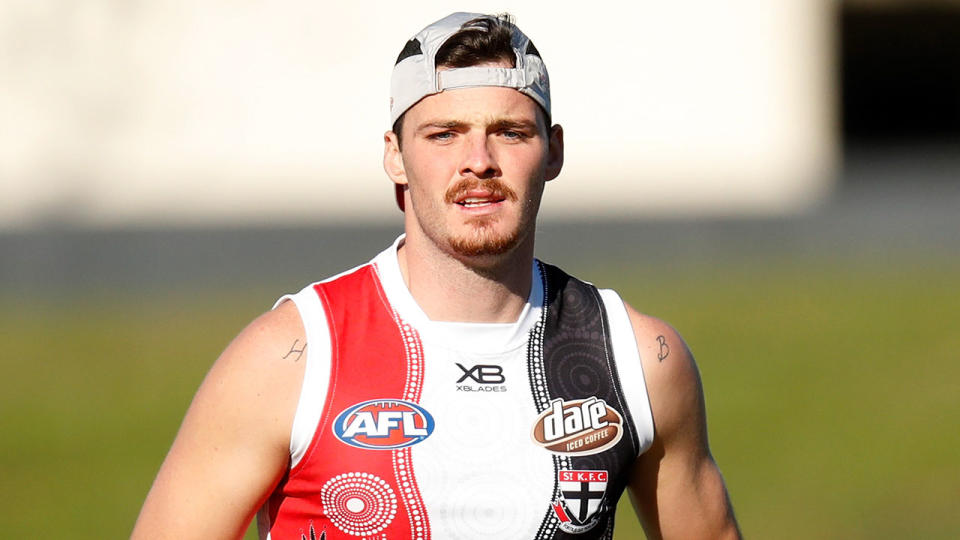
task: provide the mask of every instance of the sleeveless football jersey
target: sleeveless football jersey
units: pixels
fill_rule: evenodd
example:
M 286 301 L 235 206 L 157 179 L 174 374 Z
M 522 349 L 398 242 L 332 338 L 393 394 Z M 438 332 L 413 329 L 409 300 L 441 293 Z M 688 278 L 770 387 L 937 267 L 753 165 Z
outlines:
M 624 305 L 617 294 L 574 279 L 553 266 L 534 261 L 533 282 L 527 304 L 515 324 L 432 322 L 412 299 L 400 272 L 396 252 L 402 238 L 367 264 L 283 298 L 296 302 L 307 338 L 305 375 L 291 436 L 291 468 L 257 516 L 261 537 L 274 540 L 357 539 L 612 539 L 614 510 L 635 460 L 653 441 L 653 423 L 635 338 Z

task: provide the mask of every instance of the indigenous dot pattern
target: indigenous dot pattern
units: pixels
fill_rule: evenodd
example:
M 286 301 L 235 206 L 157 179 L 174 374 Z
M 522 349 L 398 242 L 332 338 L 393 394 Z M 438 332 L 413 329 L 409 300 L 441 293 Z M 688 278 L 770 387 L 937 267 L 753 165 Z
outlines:
M 393 450 L 391 454 L 393 468 L 402 502 L 407 511 L 412 540 L 429 540 L 430 530 L 424 503 L 412 469 L 412 448 L 407 447 Z M 423 351 L 421 339 L 416 329 L 402 319 L 397 311 L 392 309 L 393 317 L 400 331 L 406 354 L 407 370 L 403 399 L 415 403 L 419 403 L 422 389 L 423 373 Z
M 541 312 L 541 317 L 532 330 L 527 352 L 527 365 L 532 394 L 537 412 L 541 413 L 549 407 L 551 398 L 548 387 L 545 374 L 546 370 L 543 359 L 543 346 L 544 330 L 549 306 L 545 303 Z M 544 540 L 553 538 L 557 531 L 559 521 L 552 508 L 547 510 L 535 537 L 536 540 Z M 560 470 L 569 470 L 569 458 L 552 454 L 554 468 L 553 475 L 555 479 Z M 546 278 L 544 266 L 538 261 L 537 266 L 544 290 L 544 298 L 549 298 L 549 283 Z M 559 496 L 559 485 L 555 480 L 553 490 L 552 499 L 556 500 Z
M 333 524 L 344 533 L 355 536 L 366 537 L 380 533 L 391 523 L 397 514 L 398 504 L 396 494 L 387 482 L 375 475 L 363 472 L 350 472 L 335 476 L 326 482 L 321 490 L 321 499 L 325 513 Z

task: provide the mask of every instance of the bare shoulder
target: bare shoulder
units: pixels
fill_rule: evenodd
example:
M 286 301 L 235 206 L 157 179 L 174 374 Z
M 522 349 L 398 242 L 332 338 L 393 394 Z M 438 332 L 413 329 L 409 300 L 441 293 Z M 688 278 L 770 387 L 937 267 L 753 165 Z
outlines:
M 291 301 L 285 301 L 276 308 L 260 315 L 238 334 L 218 360 L 218 362 L 247 364 L 250 369 L 256 370 L 289 369 L 292 363 L 282 361 L 293 359 L 292 364 L 297 364 L 304 356 L 306 342 L 304 329 L 296 305 Z
M 245 410 L 244 415 L 261 420 L 270 420 L 270 427 L 277 427 L 276 434 L 286 441 L 302 382 L 308 344 L 298 310 L 292 301 L 285 301 L 275 309 L 266 312 L 255 319 L 234 338 L 212 367 L 197 396 L 198 400 L 209 394 L 214 399 L 212 404 L 224 404 L 229 401 L 234 402 L 233 407 Z
M 654 358 L 661 363 L 675 354 L 690 354 L 678 331 L 668 323 L 656 317 L 641 313 L 628 304 L 625 305 L 640 348 L 642 353 L 653 353 Z
M 298 311 L 292 302 L 285 303 L 258 317 L 240 332 L 214 363 L 196 394 L 172 446 L 147 497 L 133 534 L 133 538 L 181 538 L 240 537 L 258 507 L 281 479 L 288 465 L 290 434 L 303 378 L 307 344 Z
M 307 344 L 302 324 L 295 304 L 288 301 L 256 318 L 234 338 L 213 365 L 199 389 L 185 419 L 178 439 L 193 436 L 204 439 L 216 438 L 218 434 L 229 440 L 234 438 L 233 430 L 256 429 L 260 441 L 267 446 L 263 450 L 281 457 L 285 456 L 288 450 L 290 432 L 303 378 Z
M 636 338 L 657 432 L 662 436 L 673 430 L 696 426 L 695 420 L 702 412 L 703 402 L 701 381 L 693 354 L 677 330 L 672 326 L 659 318 L 641 313 L 626 305 Z

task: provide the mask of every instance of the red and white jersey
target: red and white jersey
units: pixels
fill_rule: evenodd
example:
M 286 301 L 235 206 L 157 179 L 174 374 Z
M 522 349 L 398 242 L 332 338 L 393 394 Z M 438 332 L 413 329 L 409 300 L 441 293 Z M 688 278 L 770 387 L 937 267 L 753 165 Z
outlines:
M 537 260 L 532 267 L 533 285 L 526 307 L 515 324 L 438 322 L 430 320 L 413 300 L 401 276 L 396 254 L 399 241 L 367 264 L 283 298 L 295 301 L 302 318 L 307 341 L 305 374 L 291 439 L 291 469 L 258 515 L 261 537 L 274 540 L 353 539 L 399 540 L 403 539 L 612 538 L 614 510 L 636 457 L 648 448 L 653 438 L 653 424 L 635 337 L 623 303 L 614 291 L 597 289 Z

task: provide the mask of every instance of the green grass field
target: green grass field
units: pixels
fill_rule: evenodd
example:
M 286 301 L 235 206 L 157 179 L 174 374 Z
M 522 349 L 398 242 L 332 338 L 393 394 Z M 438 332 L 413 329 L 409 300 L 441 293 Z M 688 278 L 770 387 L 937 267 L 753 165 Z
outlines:
M 832 261 L 753 260 L 710 268 L 597 268 L 583 276 L 601 285 L 617 287 L 636 308 L 668 320 L 681 330 L 697 357 L 704 378 L 713 451 L 725 475 L 742 529 L 750 538 L 955 538 L 960 536 L 960 361 L 960 330 L 960 260 L 907 262 L 896 267 Z M 60 301 L 27 302 L 8 291 L 0 308 L 0 347 L 5 386 L 0 396 L 0 520 L 5 538 L 120 538 L 128 535 L 144 497 L 192 395 L 212 360 L 244 324 L 271 303 L 278 290 L 171 294 L 139 298 L 129 294 L 101 299 L 85 292 Z M 617 540 L 643 537 L 628 503 L 621 505 Z

